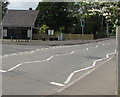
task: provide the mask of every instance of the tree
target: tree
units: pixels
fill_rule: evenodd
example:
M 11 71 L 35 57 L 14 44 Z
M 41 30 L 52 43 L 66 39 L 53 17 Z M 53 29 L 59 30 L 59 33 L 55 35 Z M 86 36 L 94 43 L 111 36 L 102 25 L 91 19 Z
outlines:
M 40 26 L 44 25 L 44 24 L 48 25 L 50 29 L 58 30 L 61 26 L 67 27 L 65 26 L 67 26 L 69 22 L 69 18 L 67 17 L 68 15 L 67 6 L 67 2 L 40 2 L 36 10 L 39 10 L 39 12 L 37 20 L 37 24 Z
M 7 5 L 8 7 L 9 3 L 7 0 L 4 0 L 0 1 L 1 3 L 2 1 L 2 18 L 3 18 L 7 10 Z
M 69 4 L 70 8 L 69 6 L 71 13 L 71 18 L 73 15 L 74 20 L 75 18 L 75 23 L 73 24 L 77 25 L 75 27 L 75 32 L 77 33 L 81 33 L 81 24 L 80 20 L 83 19 L 85 20 L 85 25 L 84 29 L 85 33 L 91 34 L 93 33 L 95 37 L 96 35 L 97 34 L 95 33 L 100 32 L 100 28 L 101 24 L 102 24 L 105 22 L 101 23 L 102 17 L 100 13 L 100 12 L 97 11 L 97 9 L 93 11 L 93 7 L 94 9 L 97 8 L 98 8 L 98 4 L 96 2 L 96 4 L 89 2 L 75 2 L 77 3 L 72 3 L 70 6 Z M 71 6 L 72 4 L 72 8 Z
M 46 32 L 49 27 L 46 25 L 44 25 L 38 28 L 39 38 L 42 37 L 43 38 L 45 34 L 48 34 Z
M 97 5 L 99 7 L 95 8 L 94 9 L 93 12 L 96 12 L 94 10 L 96 10 L 96 8 L 99 13 L 100 15 L 101 13 L 101 15 L 104 19 L 106 23 L 106 24 L 110 24 L 111 28 L 112 28 L 111 31 L 115 29 L 117 27 L 115 26 L 119 24 L 120 16 L 120 12 L 118 10 L 117 5 L 119 5 L 119 2 L 98 2 Z M 97 3 L 92 3 L 95 4 Z

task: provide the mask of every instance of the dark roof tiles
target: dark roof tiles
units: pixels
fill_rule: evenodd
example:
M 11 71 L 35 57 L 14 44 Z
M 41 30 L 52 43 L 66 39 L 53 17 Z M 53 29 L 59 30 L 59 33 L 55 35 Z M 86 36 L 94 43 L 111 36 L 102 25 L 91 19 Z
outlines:
M 38 14 L 38 11 L 36 10 L 8 10 L 8 11 L 4 17 L 3 20 L 3 27 L 34 27 L 34 24 Z

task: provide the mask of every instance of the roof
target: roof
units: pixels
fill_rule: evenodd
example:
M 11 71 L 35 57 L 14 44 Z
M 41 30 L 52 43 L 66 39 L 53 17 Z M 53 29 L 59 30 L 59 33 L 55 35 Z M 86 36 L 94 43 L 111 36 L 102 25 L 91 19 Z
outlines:
M 37 17 L 38 13 L 38 11 L 36 10 L 8 10 L 8 11 L 5 15 L 3 19 L 3 27 L 34 27 L 35 21 Z

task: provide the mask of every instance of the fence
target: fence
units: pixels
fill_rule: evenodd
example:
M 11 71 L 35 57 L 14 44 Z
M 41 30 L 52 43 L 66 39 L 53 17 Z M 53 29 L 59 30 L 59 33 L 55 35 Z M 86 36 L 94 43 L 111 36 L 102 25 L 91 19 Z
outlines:
M 81 40 L 82 39 L 82 35 L 80 34 L 64 34 L 63 37 L 64 40 Z M 94 35 L 92 34 L 84 34 L 84 40 L 93 40 L 94 39 Z M 50 35 L 45 35 L 43 36 L 47 39 L 55 38 L 53 39 L 58 39 L 60 36 L 60 34 L 55 34 L 57 35 L 48 36 Z M 40 39 L 38 34 L 33 34 L 33 39 L 36 40 Z

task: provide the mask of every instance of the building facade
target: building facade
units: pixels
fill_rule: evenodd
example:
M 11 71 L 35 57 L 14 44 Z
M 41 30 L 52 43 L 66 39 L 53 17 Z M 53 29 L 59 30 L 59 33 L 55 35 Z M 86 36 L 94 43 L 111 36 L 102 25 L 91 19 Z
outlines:
M 3 38 L 10 39 L 10 38 L 15 39 L 20 39 L 18 38 L 22 39 L 26 39 L 27 38 L 32 39 L 33 30 L 35 26 L 35 22 L 38 14 L 38 11 L 36 10 L 29 9 L 31 10 L 8 10 L 3 19 L 3 29 L 2 27 L 3 31 Z

